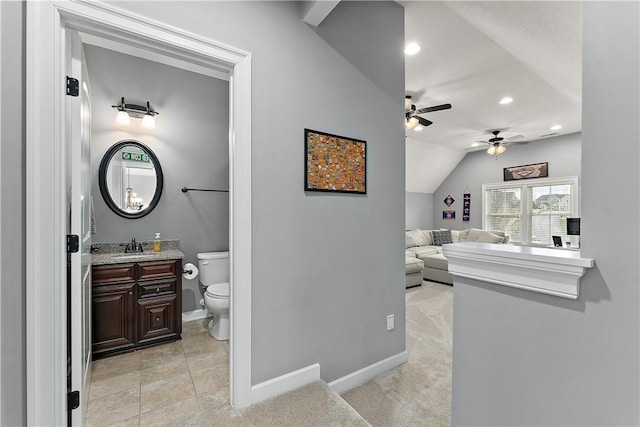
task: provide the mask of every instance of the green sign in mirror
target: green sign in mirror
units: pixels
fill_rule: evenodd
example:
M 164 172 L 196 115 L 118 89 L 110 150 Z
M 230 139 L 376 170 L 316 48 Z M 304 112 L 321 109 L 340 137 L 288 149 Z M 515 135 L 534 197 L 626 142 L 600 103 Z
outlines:
M 132 152 L 122 151 L 122 159 L 125 160 L 144 162 L 149 162 L 149 157 L 146 153 L 142 153 Z

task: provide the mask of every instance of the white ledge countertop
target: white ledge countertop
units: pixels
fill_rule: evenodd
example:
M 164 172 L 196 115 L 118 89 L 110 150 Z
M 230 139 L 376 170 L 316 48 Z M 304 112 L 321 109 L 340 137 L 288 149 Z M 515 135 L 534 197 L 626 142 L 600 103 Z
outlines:
M 465 278 L 572 299 L 579 299 L 579 281 L 588 268 L 594 267 L 594 259 L 582 258 L 579 251 L 557 248 L 552 248 L 470 242 L 461 242 L 443 245 L 443 253 L 447 259 L 449 272 L 453 277 Z

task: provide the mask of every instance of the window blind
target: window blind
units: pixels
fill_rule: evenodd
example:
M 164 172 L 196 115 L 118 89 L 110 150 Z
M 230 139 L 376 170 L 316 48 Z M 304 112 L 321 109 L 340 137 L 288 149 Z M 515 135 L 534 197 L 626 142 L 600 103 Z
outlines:
M 501 231 L 510 236 L 510 241 L 531 244 L 548 245 L 552 243 L 552 236 L 556 235 L 566 238 L 566 218 L 579 216 L 578 185 L 577 177 L 542 179 L 512 183 L 483 184 L 483 229 Z

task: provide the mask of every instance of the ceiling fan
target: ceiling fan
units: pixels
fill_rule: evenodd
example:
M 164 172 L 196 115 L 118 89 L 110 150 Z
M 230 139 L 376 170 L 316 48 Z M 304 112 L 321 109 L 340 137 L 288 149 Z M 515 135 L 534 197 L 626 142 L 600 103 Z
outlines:
M 506 146 L 512 143 L 522 144 L 526 144 L 530 141 L 516 141 L 524 137 L 521 135 L 517 135 L 507 138 L 500 137 L 499 135 L 501 131 L 499 130 L 495 130 L 491 132 L 494 136 L 486 141 L 478 141 L 476 142 L 490 145 L 486 152 L 490 155 L 494 155 L 498 156 L 506 151 Z
M 413 129 L 415 127 L 419 124 L 426 127 L 432 124 L 433 122 L 429 120 L 419 116 L 421 114 L 443 110 L 451 109 L 451 104 L 445 104 L 429 107 L 418 109 L 416 107 L 412 102 L 412 96 L 405 96 L 405 126 L 407 130 Z

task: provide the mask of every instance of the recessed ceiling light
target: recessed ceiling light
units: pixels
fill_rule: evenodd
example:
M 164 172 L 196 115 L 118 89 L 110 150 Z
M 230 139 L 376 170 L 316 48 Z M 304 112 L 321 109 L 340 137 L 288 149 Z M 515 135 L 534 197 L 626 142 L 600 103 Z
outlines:
M 562 127 L 561 125 L 555 124 L 557 125 L 554 125 L 549 129 L 555 131 L 561 129 Z
M 408 44 L 407 44 L 404 51 L 406 55 L 414 55 L 418 53 L 420 51 L 421 47 L 416 43 L 410 43 Z
M 472 147 L 476 147 L 480 146 L 480 143 L 476 142 L 475 142 L 471 144 Z
M 506 104 L 511 104 L 509 103 L 513 102 L 513 98 L 509 97 L 503 97 L 499 102 L 499 104 L 505 105 Z
M 415 131 L 419 131 L 418 132 L 423 130 L 424 129 L 423 126 L 419 125 L 415 126 L 413 130 Z

